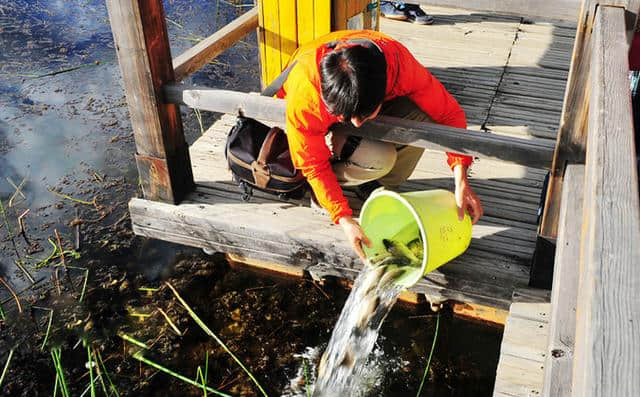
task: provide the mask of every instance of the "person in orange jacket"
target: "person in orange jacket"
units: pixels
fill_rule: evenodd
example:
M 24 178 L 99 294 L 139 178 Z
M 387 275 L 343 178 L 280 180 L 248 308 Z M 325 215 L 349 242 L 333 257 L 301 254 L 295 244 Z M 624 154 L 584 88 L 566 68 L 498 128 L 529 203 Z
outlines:
M 327 210 L 333 222 L 341 225 L 348 240 L 359 257 L 365 259 L 361 244 L 372 244 L 352 216 L 352 212 L 340 186 L 353 186 L 363 200 L 377 186 L 394 189 L 409 178 L 425 149 L 353 137 L 338 136 L 330 133 L 332 124 L 350 122 L 357 128 L 381 114 L 421 121 L 428 120 L 453 127 L 466 128 L 466 120 L 464 112 L 457 102 L 436 78 L 412 56 L 401 43 L 379 32 L 368 30 L 353 31 L 336 31 L 299 47 L 288 62 L 295 63 L 277 96 L 286 99 L 286 130 L 292 161 L 308 180 L 318 204 Z M 461 154 L 447 153 L 448 163 L 454 173 L 456 202 L 461 220 L 466 209 L 475 224 L 483 213 L 481 202 L 467 181 L 467 171 L 474 158 Z

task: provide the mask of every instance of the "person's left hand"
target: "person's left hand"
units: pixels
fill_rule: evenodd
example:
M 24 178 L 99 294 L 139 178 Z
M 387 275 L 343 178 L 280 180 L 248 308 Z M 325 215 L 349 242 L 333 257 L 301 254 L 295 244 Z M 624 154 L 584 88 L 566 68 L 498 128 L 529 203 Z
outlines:
M 473 190 L 470 185 L 467 178 L 467 167 L 458 164 L 454 169 L 455 189 L 455 198 L 458 209 L 458 216 L 460 221 L 464 219 L 465 210 L 469 212 L 469 214 L 472 218 L 472 224 L 476 224 L 479 219 L 483 214 L 483 207 L 478 197 Z

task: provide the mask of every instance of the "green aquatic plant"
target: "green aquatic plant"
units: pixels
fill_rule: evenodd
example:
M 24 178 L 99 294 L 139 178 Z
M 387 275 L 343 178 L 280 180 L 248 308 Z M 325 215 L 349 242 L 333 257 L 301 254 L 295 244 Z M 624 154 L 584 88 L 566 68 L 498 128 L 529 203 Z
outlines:
M 440 318 L 440 313 L 438 313 L 436 321 L 436 325 L 431 350 L 428 358 L 427 365 L 423 374 L 423 375 L 416 397 L 419 397 L 421 392 L 423 388 L 424 383 L 429 370 L 433 352 L 434 352 L 437 339 L 438 335 Z
M 46 346 L 46 342 L 47 342 L 50 330 L 52 324 L 53 314 L 54 311 L 51 309 L 47 309 L 51 311 L 50 312 L 48 323 L 44 339 L 40 350 L 43 351 L 45 346 Z
M 51 349 L 51 353 L 56 373 L 56 381 L 54 387 L 54 397 L 57 392 L 57 387 L 59 383 L 61 391 L 63 397 L 70 397 L 70 396 L 67 384 L 65 380 L 64 373 L 61 361 L 61 350 L 59 347 Z
M 98 368 L 102 368 L 101 380 L 102 376 L 106 377 L 108 382 L 109 382 L 111 391 L 115 394 L 116 397 L 120 397 L 120 396 L 115 386 L 111 380 L 109 376 L 99 351 L 94 349 L 94 354 L 97 358 L 98 364 Z M 105 393 L 105 394 L 110 395 L 110 394 Z
M 1 375 L 0 376 L 0 387 L 2 386 L 4 378 L 6 374 L 13 355 L 14 353 L 14 349 L 9 350 L 9 354 L 6 362 Z

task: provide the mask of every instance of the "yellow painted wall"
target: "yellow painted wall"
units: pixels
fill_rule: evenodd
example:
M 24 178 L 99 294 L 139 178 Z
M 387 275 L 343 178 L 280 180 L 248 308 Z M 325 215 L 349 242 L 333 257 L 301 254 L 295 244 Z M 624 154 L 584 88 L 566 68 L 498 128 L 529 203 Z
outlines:
M 349 23 L 359 26 L 360 22 L 362 28 L 379 30 L 379 24 L 373 27 L 372 22 L 373 13 L 378 13 L 379 7 L 371 8 L 368 4 L 379 3 L 379 0 L 259 0 L 259 22 L 258 35 L 262 85 L 264 87 L 277 77 L 286 66 L 295 49 L 299 46 L 332 31 L 346 29 Z

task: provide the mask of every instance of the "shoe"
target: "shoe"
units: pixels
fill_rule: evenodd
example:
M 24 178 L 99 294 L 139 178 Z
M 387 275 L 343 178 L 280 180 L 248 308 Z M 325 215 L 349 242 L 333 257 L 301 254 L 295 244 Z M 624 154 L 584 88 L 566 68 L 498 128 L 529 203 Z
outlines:
M 364 183 L 355 187 L 354 192 L 358 198 L 364 202 L 368 199 L 372 192 L 383 186 L 376 180 Z
M 418 24 L 423 25 L 429 25 L 433 24 L 434 20 L 432 16 L 426 14 L 421 8 L 418 4 L 405 4 L 404 10 L 407 17 L 408 21 Z
M 380 5 L 380 10 L 381 16 L 389 19 L 398 20 L 404 21 L 408 19 L 408 16 L 405 12 L 406 5 L 402 2 L 388 1 L 382 1 Z

